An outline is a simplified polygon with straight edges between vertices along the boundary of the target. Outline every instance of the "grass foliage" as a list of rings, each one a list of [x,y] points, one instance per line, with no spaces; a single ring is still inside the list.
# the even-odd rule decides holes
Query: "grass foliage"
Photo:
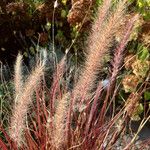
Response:
[[[124,137],[127,133],[129,125],[132,115],[137,108],[141,97],[144,91],[146,85],[144,82],[138,89],[138,90],[131,92],[123,104],[116,108],[115,105],[116,98],[120,83],[117,82],[117,78],[123,66],[124,53],[135,23],[139,16],[140,15],[134,15],[125,26],[120,41],[114,49],[114,52],[111,64],[111,72],[106,83],[98,79],[99,72],[103,69],[104,63],[103,58],[108,55],[113,46],[113,39],[120,27],[124,21],[124,17],[127,13],[126,9],[127,5],[127,0],[119,0],[117,4],[112,6],[111,0],[105,0],[102,5],[98,10],[96,19],[92,26],[92,30],[89,36],[88,45],[86,49],[85,62],[77,77],[76,70],[75,70],[72,76],[70,74],[71,70],[68,66],[67,62],[68,56],[67,52],[60,62],[56,63],[55,70],[52,74],[44,76],[46,69],[45,64],[46,62],[42,60],[38,61],[37,64],[27,79],[24,80],[22,69],[22,56],[19,54],[17,58],[15,66],[14,83],[15,88],[13,102],[10,103],[13,105],[11,113],[8,117],[9,126],[5,127],[1,121],[0,129],[2,137],[0,139],[0,148],[4,150],[26,150],[60,150],[65,149],[84,150],[82,149],[91,150],[105,149],[109,150],[117,148],[116,142],[124,143],[122,145],[122,150],[133,149],[137,146],[134,143],[138,134],[146,123],[150,118],[148,114],[143,119],[136,134],[132,135],[132,139],[128,141]],[[46,84],[47,80],[46,76],[52,76],[53,81],[50,88]],[[74,80],[72,84],[73,88],[70,88],[68,82],[70,79]],[[143,148],[143,143],[139,144],[139,149]],[[147,71],[147,78],[149,77],[149,73]]]

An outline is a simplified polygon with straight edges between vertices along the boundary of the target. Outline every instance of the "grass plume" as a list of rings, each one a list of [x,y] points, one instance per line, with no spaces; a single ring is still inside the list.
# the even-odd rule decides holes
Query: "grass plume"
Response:
[[[26,113],[27,115],[29,105],[32,103],[31,98],[34,92],[37,87],[37,86],[40,81],[43,74],[43,66],[37,65],[35,69],[28,78],[23,87],[23,88],[22,92],[18,98],[18,103],[14,106],[13,113],[11,118],[10,129],[9,128],[10,137],[15,141],[20,144],[20,143],[22,140],[21,135],[22,137],[22,133],[25,128],[25,124],[24,124]],[[16,67],[18,67],[17,65]]]
[[[53,133],[53,138],[54,144],[57,149],[62,149],[64,145],[63,145],[65,142],[65,130],[66,124],[65,124],[67,116],[68,106],[68,100],[70,99],[70,95],[67,93],[68,94],[64,94],[63,98],[58,101],[58,106],[56,107],[56,111],[54,117],[54,125],[55,125]]]
[[[104,56],[109,53],[109,49],[112,45],[112,43],[113,37],[119,28],[122,21],[123,16],[125,15],[125,11],[126,5],[127,0],[120,0],[117,4],[116,8],[115,8],[114,12],[109,12],[109,16],[104,23],[101,29],[99,29],[99,24],[103,24],[102,23],[101,18],[101,14],[100,14],[102,10],[98,12],[98,17],[100,17],[101,19],[100,20],[98,19],[95,21],[93,30],[89,38],[89,44],[87,50],[87,54],[84,68],[83,69],[78,82],[74,89],[74,93],[75,97],[81,96],[82,95],[81,91],[86,91],[86,95],[90,92],[93,87],[94,83],[95,79],[96,81],[98,71],[102,69],[103,63],[102,64],[103,58]]]
[[[15,92],[15,102],[17,102],[17,100],[20,94],[21,94],[23,84],[22,81],[23,83],[22,78],[22,55],[19,53],[17,57],[16,63],[15,66],[15,73],[14,78]]]

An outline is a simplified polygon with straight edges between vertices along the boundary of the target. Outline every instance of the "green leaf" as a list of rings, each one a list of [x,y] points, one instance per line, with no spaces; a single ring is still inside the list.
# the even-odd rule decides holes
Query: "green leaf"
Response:
[[[144,91],[144,99],[146,100],[150,100],[150,92],[146,91],[145,93]]]
[[[142,113],[144,109],[143,104],[140,103],[137,109],[137,114],[141,114]]]
[[[62,0],[62,2],[65,6],[67,2],[67,0]]]
[[[150,56],[148,48],[147,48],[143,46],[139,48],[142,50],[140,50],[141,52],[139,54],[139,59],[141,60],[145,60],[149,59]]]
[[[32,55],[35,55],[35,51],[34,47],[31,46],[29,49]]]
[[[23,55],[24,57],[28,57],[28,56],[27,52],[24,52]]]
[[[48,32],[51,28],[51,23],[49,22],[47,22],[45,26],[45,27]]]
[[[144,5],[143,0],[138,0],[138,2],[137,3],[140,8],[142,8]]]
[[[61,16],[62,18],[66,18],[67,14],[66,10],[63,9],[61,12]]]

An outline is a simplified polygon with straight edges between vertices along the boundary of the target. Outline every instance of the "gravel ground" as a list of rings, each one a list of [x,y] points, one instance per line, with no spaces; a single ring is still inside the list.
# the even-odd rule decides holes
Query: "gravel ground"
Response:
[[[129,149],[130,150],[150,150],[150,143],[149,144],[148,146],[148,139],[149,141],[150,142],[150,125],[148,124],[146,125],[145,125],[138,135],[133,145],[134,146]],[[132,132],[131,133],[133,134],[127,134],[122,136],[116,143],[113,147],[112,150],[123,150],[127,144],[129,144],[133,138],[138,129],[140,122],[132,122],[131,127]]]

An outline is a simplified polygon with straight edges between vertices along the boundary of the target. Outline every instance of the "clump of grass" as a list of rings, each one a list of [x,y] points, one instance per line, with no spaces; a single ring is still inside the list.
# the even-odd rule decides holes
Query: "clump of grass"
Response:
[[[84,68],[81,69],[81,73],[77,83],[76,83],[71,91],[67,85],[64,78],[67,53],[64,57],[56,66],[56,69],[53,75],[53,82],[49,90],[41,78],[44,73],[44,65],[37,65],[34,70],[29,76],[25,83],[22,82],[21,65],[22,58],[19,54],[15,66],[15,97],[17,100],[12,111],[11,121],[8,134],[2,126],[0,128],[5,138],[6,142],[0,138],[0,148],[5,149],[22,149],[20,150],[29,149],[29,150],[36,149],[50,149],[54,150],[69,149],[86,149],[90,150],[105,149],[115,149],[117,141],[121,140],[121,136],[126,134],[126,128],[129,123],[131,115],[133,111],[132,108],[136,107],[134,104],[138,102],[138,95],[142,95],[143,90],[139,89],[136,94],[132,93],[127,100],[128,100],[118,111],[114,111],[114,113],[107,116],[107,110],[111,108],[112,103],[115,99],[117,90],[116,81],[117,76],[122,66],[123,54],[134,24],[138,16],[134,16],[133,18],[126,27],[126,31],[116,49],[114,52],[114,58],[112,62],[112,73],[109,78],[108,83],[105,88],[102,81],[97,81],[97,88],[94,88],[94,84],[97,79],[97,75],[103,66],[103,57],[109,53],[109,49],[112,45],[113,37],[119,28],[124,17],[127,0],[119,0],[114,10],[112,9],[111,0],[105,0],[101,8],[99,8],[96,20],[93,26],[93,29],[89,38],[89,45],[87,49],[86,59]],[[132,146],[136,138],[133,136],[133,140],[122,148],[127,149]],[[132,96],[135,97],[134,101],[129,100]],[[140,131],[143,126],[140,126],[139,132]],[[142,122],[146,123],[147,119]]]

